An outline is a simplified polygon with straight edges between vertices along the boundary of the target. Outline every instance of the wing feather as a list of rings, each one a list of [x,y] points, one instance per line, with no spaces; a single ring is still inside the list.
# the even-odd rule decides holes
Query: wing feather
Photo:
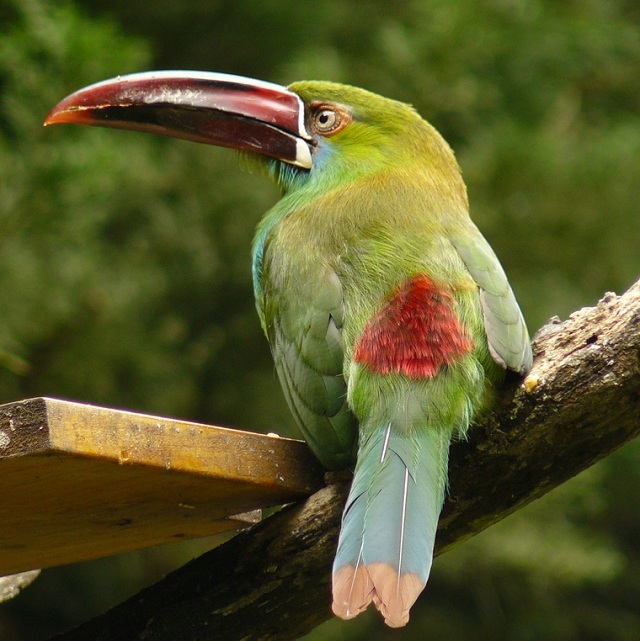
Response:
[[[486,334],[491,355],[499,365],[523,374],[531,367],[532,359],[531,343],[525,322],[506,275],[498,259],[489,244],[470,220],[469,225],[460,233],[452,235],[451,241],[461,259],[479,287]]]
[[[334,272],[326,271],[313,283],[306,284],[308,295],[290,300],[280,300],[272,322],[269,337],[276,368],[285,396],[300,429],[311,448],[322,463],[328,468],[337,469],[347,466],[352,460],[357,439],[357,423],[347,406],[347,391],[343,371],[342,319],[343,315],[342,285]]]

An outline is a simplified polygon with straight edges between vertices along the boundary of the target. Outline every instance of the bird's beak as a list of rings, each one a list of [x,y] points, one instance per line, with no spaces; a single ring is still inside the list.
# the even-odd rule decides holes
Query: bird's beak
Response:
[[[121,76],[80,89],[59,102],[48,115],[44,124],[73,123],[148,132],[258,153],[306,169],[312,168],[311,149],[312,139],[305,129],[304,105],[299,96],[282,86],[237,76],[218,73],[171,71],[141,73]]]

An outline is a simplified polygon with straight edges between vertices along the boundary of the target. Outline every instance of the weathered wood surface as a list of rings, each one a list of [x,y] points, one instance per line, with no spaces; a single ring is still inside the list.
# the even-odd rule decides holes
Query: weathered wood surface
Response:
[[[534,368],[523,384],[515,382],[501,394],[494,412],[473,428],[469,442],[456,444],[451,451],[451,492],[444,509],[436,545],[438,554],[470,537],[558,485],[619,447],[640,433],[640,283],[620,298],[609,294],[594,308],[583,308],[564,323],[551,322],[536,335]],[[296,639],[330,617],[329,575],[347,484],[343,481],[328,485],[299,506],[291,506],[194,561],[100,617],[55,638],[59,641],[127,641],[140,638],[146,641],[208,641],[212,639],[256,641]]]
[[[40,570],[33,570],[5,576],[0,576],[0,603],[11,599],[18,595],[21,590],[29,586],[40,574]]]
[[[259,519],[259,513],[253,511],[306,497],[321,485],[323,473],[303,442],[45,398],[39,398],[0,406],[0,575],[94,558],[191,537],[200,537],[243,527]]]

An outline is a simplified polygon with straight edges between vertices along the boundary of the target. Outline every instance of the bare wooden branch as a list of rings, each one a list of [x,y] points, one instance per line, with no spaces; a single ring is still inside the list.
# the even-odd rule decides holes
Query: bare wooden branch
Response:
[[[18,595],[20,591],[32,583],[40,574],[40,570],[33,570],[6,576],[0,576],[0,603],[11,599]]]
[[[466,539],[573,476],[636,436],[640,431],[640,282],[621,297],[607,294],[597,307],[581,309],[564,322],[552,321],[539,332],[535,341],[536,362],[525,382],[514,381],[501,394],[495,411],[474,427],[469,442],[453,445],[451,456],[451,491],[441,518],[437,546],[438,554]],[[265,641],[295,639],[330,617],[329,575],[347,482],[333,482],[300,505],[292,506],[187,565],[117,607],[77,629],[56,637],[57,641],[127,641],[138,638],[147,641],[203,641],[212,639]]]

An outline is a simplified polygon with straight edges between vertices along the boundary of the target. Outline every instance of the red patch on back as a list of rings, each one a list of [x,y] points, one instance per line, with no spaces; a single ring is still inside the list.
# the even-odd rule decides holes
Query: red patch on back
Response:
[[[393,293],[387,304],[367,325],[355,348],[353,360],[366,366],[375,373],[383,374],[398,373],[414,379],[434,377],[442,367],[452,364],[472,349],[473,343],[458,320],[452,306],[452,297],[447,291],[440,288],[424,275],[416,275],[403,282]]]

